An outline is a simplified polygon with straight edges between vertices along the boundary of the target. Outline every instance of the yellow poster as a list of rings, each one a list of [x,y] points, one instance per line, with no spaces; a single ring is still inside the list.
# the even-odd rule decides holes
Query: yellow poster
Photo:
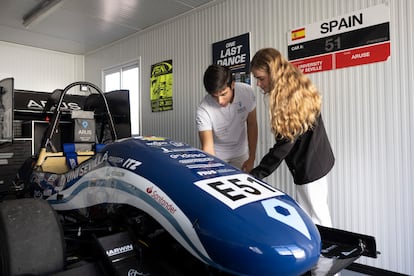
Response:
[[[152,112],[157,112],[169,110],[173,110],[173,70],[172,59],[167,61],[160,62],[151,66],[150,94],[150,98],[151,102]]]

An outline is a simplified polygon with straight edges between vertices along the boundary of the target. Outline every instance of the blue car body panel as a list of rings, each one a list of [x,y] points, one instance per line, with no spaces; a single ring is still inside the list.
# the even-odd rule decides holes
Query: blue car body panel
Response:
[[[192,254],[205,263],[222,270],[237,275],[300,275],[311,269],[317,262],[321,249],[321,240],[318,230],[309,217],[291,197],[269,185],[251,176],[200,150],[186,144],[159,137],[140,137],[125,138],[107,145],[94,157],[65,174],[56,176],[56,180],[38,184],[51,195],[46,198],[56,210],[69,210],[82,208],[104,203],[128,204],[144,211],[155,219],[182,245]]]

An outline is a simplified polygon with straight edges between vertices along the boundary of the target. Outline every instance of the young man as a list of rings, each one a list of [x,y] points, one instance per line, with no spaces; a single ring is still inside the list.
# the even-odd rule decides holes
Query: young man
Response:
[[[210,65],[204,73],[204,87],[208,93],[201,102],[197,109],[196,122],[198,129],[202,150],[217,157],[246,172],[250,172],[254,165],[256,151],[258,131],[256,115],[256,103],[255,96],[252,89],[249,85],[243,83],[235,82],[231,72],[228,68],[217,65]]]

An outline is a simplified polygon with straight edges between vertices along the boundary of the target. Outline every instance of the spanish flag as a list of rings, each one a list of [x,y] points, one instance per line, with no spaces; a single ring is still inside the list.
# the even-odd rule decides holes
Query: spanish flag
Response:
[[[302,28],[294,30],[291,32],[291,40],[293,41],[299,39],[305,38],[305,28]]]

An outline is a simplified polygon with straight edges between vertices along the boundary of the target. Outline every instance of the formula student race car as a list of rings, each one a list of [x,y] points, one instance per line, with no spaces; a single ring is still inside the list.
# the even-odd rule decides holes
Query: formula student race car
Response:
[[[0,203],[0,275],[274,275],[302,275],[308,273],[318,262],[321,256],[333,261],[326,269],[327,274],[335,274],[361,256],[377,257],[375,239],[369,236],[317,226],[291,197],[264,182],[244,173],[220,160],[184,143],[160,137],[146,136],[118,138],[115,124],[105,94],[96,86],[87,82],[76,82],[52,94],[48,106],[52,106],[53,114],[38,153],[23,164],[13,185]],[[80,88],[92,94],[85,96],[84,105],[75,110],[64,104],[68,90]],[[62,122],[69,123],[70,127],[60,128]]]

